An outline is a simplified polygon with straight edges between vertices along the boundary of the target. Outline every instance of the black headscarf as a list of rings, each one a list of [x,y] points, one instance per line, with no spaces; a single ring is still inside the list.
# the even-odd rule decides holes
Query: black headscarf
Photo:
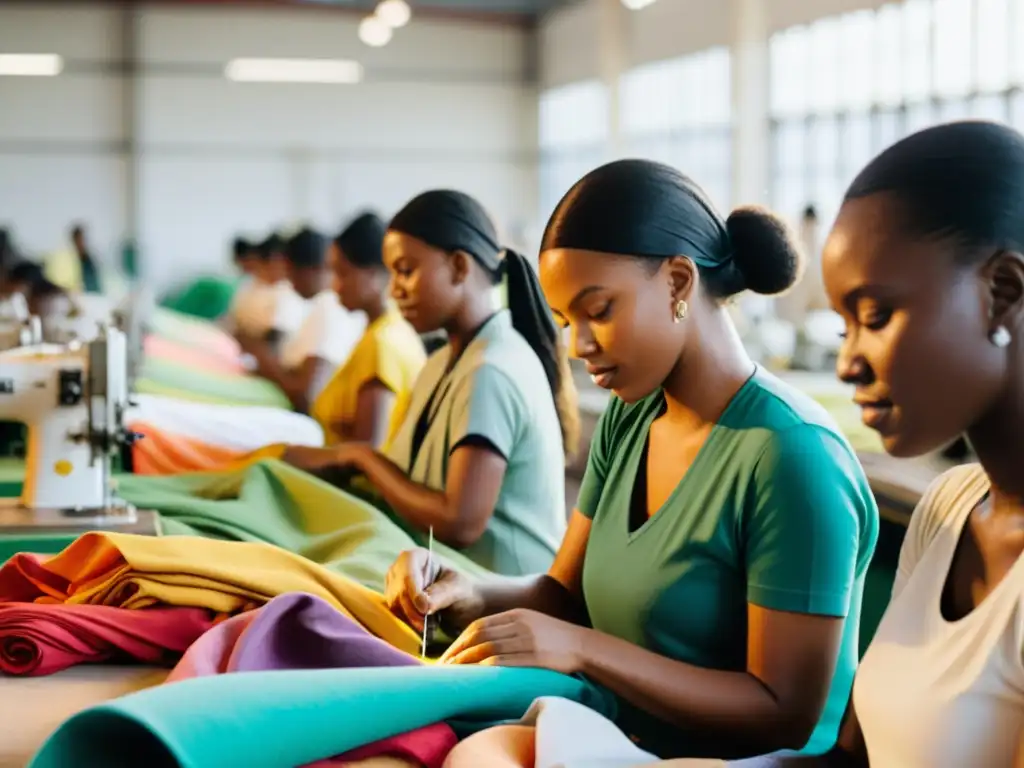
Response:
[[[387,227],[379,216],[371,212],[364,212],[351,221],[340,234],[335,237],[334,242],[347,260],[357,267],[368,268],[383,268],[382,246]]]

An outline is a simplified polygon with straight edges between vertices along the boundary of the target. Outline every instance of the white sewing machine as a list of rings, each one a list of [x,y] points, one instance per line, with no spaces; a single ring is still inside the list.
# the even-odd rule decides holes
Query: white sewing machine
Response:
[[[140,511],[116,496],[112,476],[112,457],[137,438],[125,429],[124,419],[129,403],[126,336],[121,330],[101,324],[95,338],[87,343],[73,342],[67,345],[39,344],[19,347],[0,353],[0,420],[22,422],[27,426],[26,468],[22,497],[4,504],[0,499],[0,534],[51,531],[80,531],[112,528],[134,533],[158,533],[155,515]]]

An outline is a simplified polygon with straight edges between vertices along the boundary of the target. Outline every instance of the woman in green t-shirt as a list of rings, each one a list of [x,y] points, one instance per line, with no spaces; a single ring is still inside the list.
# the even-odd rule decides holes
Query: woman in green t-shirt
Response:
[[[395,611],[420,628],[425,614],[439,612],[443,628],[462,633],[443,658],[447,663],[542,667],[587,677],[611,690],[620,699],[619,725],[644,747],[664,757],[699,756],[736,757],[782,750],[827,751],[835,741],[855,669],[863,580],[877,539],[877,508],[854,452],[822,408],[751,362],[724,307],[727,300],[745,289],[768,295],[788,288],[798,277],[798,257],[781,222],[762,210],[740,209],[723,221],[695,183],[671,168],[647,161],[620,161],[597,169],[578,182],[559,204],[545,232],[540,259],[541,284],[556,317],[571,334],[573,354],[585,362],[595,383],[616,395],[597,426],[579,499],[555,563],[543,577],[477,584],[416,552],[405,553],[389,573],[388,599]]]

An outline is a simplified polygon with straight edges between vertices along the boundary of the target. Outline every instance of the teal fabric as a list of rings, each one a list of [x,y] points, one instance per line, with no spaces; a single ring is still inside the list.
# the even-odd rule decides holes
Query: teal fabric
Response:
[[[30,768],[103,768],[114,765],[195,768],[278,768],[301,765],[340,754],[362,745],[444,720],[477,721],[480,727],[521,717],[537,697],[556,696],[578,701],[609,716],[613,706],[609,698],[584,681],[542,670],[471,667],[408,667],[398,668],[323,670],[231,674],[188,680],[147,690],[88,709],[67,720],[46,742],[30,764]]]
[[[817,755],[832,748],[844,712],[858,659],[858,635],[865,579],[878,536],[878,511],[866,477],[853,451],[825,411],[815,401],[759,369],[730,402],[676,489],[652,518],[641,508],[639,525],[633,525],[630,514],[635,483],[643,465],[649,429],[665,407],[661,391],[631,406],[614,398],[598,425],[577,505],[581,513],[593,519],[583,570],[583,593],[593,627],[658,653],[707,668],[739,671],[746,669],[748,603],[772,610],[846,618],[839,658],[825,711],[804,751]],[[639,710],[624,706],[621,724],[647,748],[666,758],[722,755],[722,746],[695,734],[682,734]]]

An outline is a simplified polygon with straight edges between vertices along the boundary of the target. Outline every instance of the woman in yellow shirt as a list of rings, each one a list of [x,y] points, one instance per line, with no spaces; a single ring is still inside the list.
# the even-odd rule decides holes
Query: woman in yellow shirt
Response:
[[[416,332],[388,300],[389,273],[382,260],[382,243],[386,229],[385,223],[373,213],[365,213],[355,219],[331,244],[329,258],[334,274],[334,288],[343,306],[351,312],[361,311],[367,316],[368,326],[346,363],[336,372],[314,403],[311,414],[324,428],[326,445],[349,441],[368,443],[379,449],[384,447],[395,426],[403,421],[412,387],[426,360],[425,347]]]
[[[378,216],[366,212],[355,219],[331,243],[329,257],[334,278],[334,288],[342,305],[351,313],[365,312],[368,326],[345,362],[337,369],[315,399],[309,413],[323,431],[323,440],[297,439],[299,419],[312,423],[308,417],[272,409],[231,406],[218,407],[215,420],[208,411],[192,419],[182,408],[176,411],[173,422],[181,427],[171,431],[153,421],[133,424],[133,428],[147,437],[133,445],[134,470],[138,474],[175,474],[183,472],[234,468],[262,458],[282,458],[300,467],[324,453],[314,446],[356,441],[384,449],[393,425],[401,424],[414,382],[427,358],[418,334],[388,302],[388,273],[382,261],[382,242],[387,227]],[[265,434],[264,447],[253,450],[261,442],[242,447],[239,433]],[[292,444],[286,445],[283,436],[287,435]]]

